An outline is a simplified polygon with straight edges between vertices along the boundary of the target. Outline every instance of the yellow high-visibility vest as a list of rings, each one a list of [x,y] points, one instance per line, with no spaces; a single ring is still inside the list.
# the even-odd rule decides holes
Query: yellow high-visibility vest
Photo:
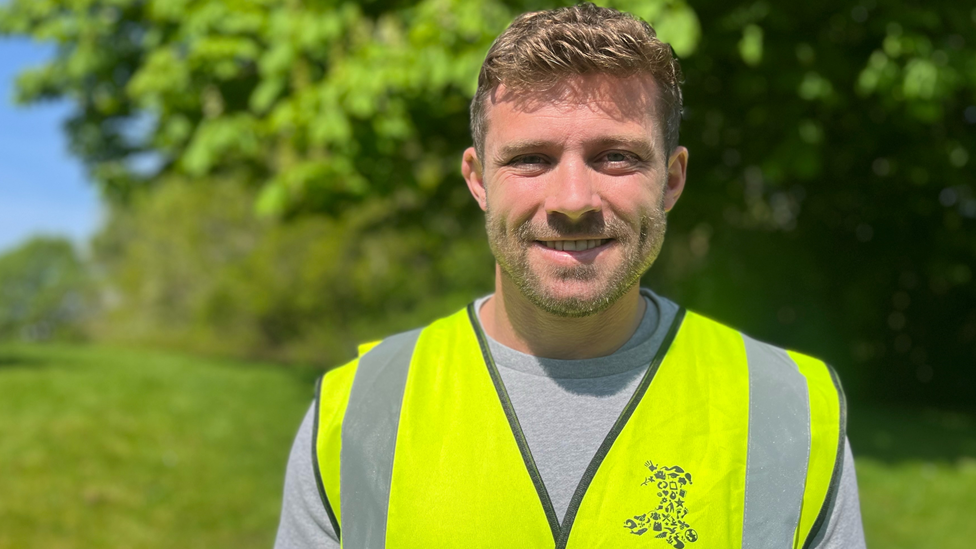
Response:
[[[556,516],[493,360],[472,306],[420,330],[392,336],[348,364],[327,373],[319,382],[313,453],[320,493],[343,549],[522,548],[777,549],[808,547],[822,524],[839,481],[846,416],[843,394],[834,372],[820,360],[765,344],[697,314],[680,310],[640,384],[585,471],[564,518]]]

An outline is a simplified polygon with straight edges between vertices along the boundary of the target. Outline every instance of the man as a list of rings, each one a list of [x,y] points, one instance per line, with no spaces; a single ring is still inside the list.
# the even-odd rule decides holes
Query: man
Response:
[[[316,401],[300,429],[288,467],[282,517],[276,547],[392,547],[640,547],[855,548],[864,546],[853,465],[844,434],[844,401],[830,369],[816,359],[771,347],[681,308],[637,284],[662,247],[667,215],[684,189],[689,151],[677,144],[681,108],[680,69],[668,45],[657,40],[651,27],[621,12],[586,5],[521,15],[494,43],[484,63],[472,107],[472,146],[463,153],[462,172],[473,197],[485,212],[489,243],[497,261],[495,293],[421,330],[392,336],[322,379]]]

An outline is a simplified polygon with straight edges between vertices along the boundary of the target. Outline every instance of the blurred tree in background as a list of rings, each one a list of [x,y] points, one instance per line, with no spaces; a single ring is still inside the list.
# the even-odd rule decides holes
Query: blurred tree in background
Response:
[[[751,333],[825,357],[839,368],[849,389],[877,397],[972,406],[976,378],[976,293],[971,270],[976,263],[976,206],[970,157],[976,148],[976,8],[953,2],[908,3],[879,0],[858,0],[793,4],[708,2],[694,4],[703,27],[699,51],[685,60],[687,119],[682,137],[691,150],[690,182],[673,219],[686,244],[669,248],[678,258],[661,261],[652,276],[683,302],[725,319]]]
[[[80,322],[84,319],[92,299],[90,282],[85,267],[69,241],[58,238],[36,237],[0,257],[0,339],[18,337],[29,340],[45,340],[55,337],[76,339],[83,335],[79,328]]]
[[[78,107],[67,125],[72,145],[110,204],[111,218],[96,242],[96,262],[104,273],[105,309],[91,328],[100,338],[145,341],[206,351],[335,364],[358,342],[424,323],[491,289],[492,271],[480,215],[458,176],[459,154],[468,143],[467,108],[480,63],[492,38],[518,13],[560,3],[488,0],[446,0],[347,2],[319,0],[10,0],[0,11],[0,31],[58,43],[58,53],[50,63],[20,76],[17,96],[23,103],[67,97]],[[839,367],[850,389],[862,394],[964,405],[976,380],[976,297],[971,280],[976,250],[976,201],[969,163],[976,144],[976,9],[946,0],[919,6],[881,0],[833,0],[812,4],[649,1],[620,0],[609,4],[648,19],[683,59],[686,76],[683,142],[692,152],[688,189],[673,216],[666,250],[646,281],[665,294],[760,337],[825,357]]]
[[[253,216],[256,192],[234,180],[213,179],[206,184],[172,181],[116,210],[94,246],[101,265],[111,276],[109,302],[91,330],[100,339],[150,343],[211,353],[336,365],[355,352],[356,343],[382,337],[454,309],[471,300],[472,291],[490,288],[492,259],[473,225],[456,225],[455,240],[443,235],[428,235],[424,226],[388,220],[398,205],[391,199],[372,201],[332,216],[302,215],[283,223]]]

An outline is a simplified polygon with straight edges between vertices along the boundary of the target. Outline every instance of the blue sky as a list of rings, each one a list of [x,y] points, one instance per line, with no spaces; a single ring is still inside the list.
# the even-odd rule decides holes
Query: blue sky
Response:
[[[0,38],[0,254],[35,234],[66,236],[82,246],[99,226],[101,211],[96,188],[87,182],[81,163],[69,154],[62,125],[71,109],[67,102],[51,103],[27,107],[16,106],[13,101],[13,87],[16,75],[25,68],[42,63],[53,55],[53,48],[23,39]]]

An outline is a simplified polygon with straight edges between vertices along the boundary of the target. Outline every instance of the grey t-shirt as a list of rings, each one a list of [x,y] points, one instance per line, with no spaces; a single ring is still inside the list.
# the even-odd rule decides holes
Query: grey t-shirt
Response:
[[[641,290],[647,305],[645,314],[635,333],[620,349],[608,356],[582,360],[563,360],[540,358],[511,349],[489,338],[489,346],[555,511],[561,519],[587,466],[639,383],[652,357],[656,354],[678,309],[674,303],[647,290]],[[317,490],[311,455],[313,412],[311,408],[299,428],[287,467],[281,519],[275,549],[339,548],[338,542]],[[828,517],[813,546],[817,549],[859,549],[865,546],[861,521],[854,466],[847,441],[839,488]],[[486,298],[475,301],[478,312]]]
[[[642,320],[634,334],[621,348],[608,356],[579,360],[564,360],[541,358],[516,351],[488,337],[489,346],[545,486],[557,515],[562,520],[577,486],[592,458],[640,383],[652,358],[658,350],[678,310],[673,302],[661,299],[652,300],[649,294],[644,297],[647,306]],[[486,297],[475,302],[479,314]]]

